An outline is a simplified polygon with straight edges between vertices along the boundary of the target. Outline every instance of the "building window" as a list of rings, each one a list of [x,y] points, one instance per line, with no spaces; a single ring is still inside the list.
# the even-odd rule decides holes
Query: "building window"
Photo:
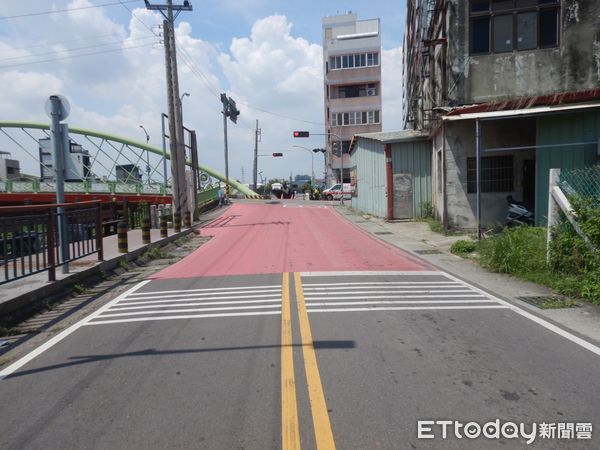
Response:
[[[378,66],[379,62],[378,53],[374,52],[366,53],[346,55],[336,56],[330,58],[329,63],[329,69],[334,70],[363,67],[374,66]]]
[[[510,52],[516,50],[529,50],[539,48],[559,46],[559,0],[470,0],[470,44],[471,54]]]
[[[513,155],[503,156],[481,157],[481,170],[480,174],[481,180],[481,192],[512,192],[514,184]],[[467,158],[467,193],[477,193],[477,175],[476,158],[472,157]]]
[[[380,111],[356,111],[358,112],[339,113],[335,113],[331,114],[331,125],[334,126],[360,125],[369,124],[375,124],[379,123],[380,119]]]

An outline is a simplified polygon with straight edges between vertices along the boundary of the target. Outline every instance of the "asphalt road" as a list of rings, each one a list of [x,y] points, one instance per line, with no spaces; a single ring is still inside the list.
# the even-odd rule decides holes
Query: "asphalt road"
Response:
[[[0,448],[204,448],[208,449],[321,448],[380,449],[431,448],[599,448],[600,400],[600,350],[487,292],[483,292],[354,228],[330,208],[289,203],[235,204],[201,232],[214,238],[188,257],[129,290],[0,373]],[[419,420],[475,422],[493,437],[467,438],[477,433],[476,425],[456,429],[449,423],[445,440],[442,425],[422,422],[419,436]],[[538,426],[532,445],[510,428],[508,423],[525,424],[525,433]],[[552,439],[542,438],[541,428],[556,436]]]

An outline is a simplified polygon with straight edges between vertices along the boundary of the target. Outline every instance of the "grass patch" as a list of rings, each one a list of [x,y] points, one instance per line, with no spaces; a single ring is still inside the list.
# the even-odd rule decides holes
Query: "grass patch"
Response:
[[[13,336],[17,335],[22,334],[19,330],[19,329],[12,327],[7,328],[5,327],[0,327],[0,337]]]
[[[473,241],[464,240],[460,240],[453,243],[450,248],[450,252],[456,255],[461,256],[465,256],[474,252],[477,248],[477,243]]]
[[[162,259],[167,257],[168,253],[164,251],[161,247],[153,247],[146,251],[144,255],[151,259]]]
[[[584,247],[572,236],[564,236],[554,241],[551,250],[550,265],[547,261],[546,229],[538,227],[518,227],[505,229],[502,233],[482,241],[479,246],[479,261],[482,266],[494,272],[507,273],[522,279],[547,286],[559,293],[567,296],[585,299],[596,304],[600,304],[600,266],[595,259],[584,251]]]
[[[128,270],[129,268],[128,262],[127,261],[125,257],[123,257],[118,260],[118,266],[124,269],[124,270]]]
[[[568,299],[555,299],[550,301],[540,304],[540,309],[553,309],[572,308],[578,306],[576,302],[572,300]]]
[[[421,220],[425,222],[429,225],[431,231],[441,234],[445,236],[453,236],[462,234],[463,233],[453,230],[449,230],[445,229],[442,223],[438,220],[431,217],[426,217]]]
[[[90,293],[90,289],[89,289],[86,287],[79,284],[75,284],[74,286],[73,284],[73,291],[79,295],[86,294]]]

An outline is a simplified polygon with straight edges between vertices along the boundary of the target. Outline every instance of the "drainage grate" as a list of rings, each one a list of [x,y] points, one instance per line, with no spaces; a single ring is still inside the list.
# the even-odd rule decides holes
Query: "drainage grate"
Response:
[[[379,235],[391,235],[394,233],[387,231],[380,231],[378,232],[374,232],[374,234]]]
[[[524,296],[520,297],[517,297],[517,299],[523,301],[536,307],[542,309],[554,309],[567,308],[578,307],[579,305],[573,300],[558,296]]]
[[[430,249],[426,249],[428,250],[415,250],[415,253],[422,255],[439,254],[443,253],[438,250]]]

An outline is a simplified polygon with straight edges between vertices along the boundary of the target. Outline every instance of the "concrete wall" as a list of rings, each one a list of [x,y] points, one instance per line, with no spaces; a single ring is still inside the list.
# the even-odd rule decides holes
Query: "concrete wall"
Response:
[[[447,22],[449,49],[448,53],[449,85],[456,83],[456,88],[449,93],[449,100],[458,104],[464,104],[499,101],[505,99],[525,96],[529,97],[564,92],[581,91],[600,87],[600,2],[593,0],[561,0],[559,46],[554,48],[550,48],[478,55],[469,55],[469,1],[451,0]]]
[[[352,197],[351,204],[352,208],[379,217],[386,217],[387,213],[386,180],[386,171],[384,146],[381,142],[369,139],[359,139],[351,156],[351,165],[356,167],[356,171],[357,183],[356,187],[357,197]]]
[[[451,228],[470,229],[476,229],[476,193],[467,193],[467,158],[476,156],[475,139],[475,120],[466,120],[465,121],[447,122],[445,128],[445,167],[446,213],[448,224]],[[520,151],[497,151],[490,153],[483,152],[481,157],[490,156],[513,155],[513,172],[514,186],[512,191],[487,193],[481,193],[482,226],[489,227],[504,223],[508,205],[506,201],[506,196],[511,195],[518,200],[522,198],[523,192],[523,175],[524,160],[535,159],[535,150],[522,150]],[[482,127],[482,138],[483,148],[506,147],[517,145],[530,145],[532,133],[535,140],[535,122],[529,119],[498,121],[490,122]],[[435,204],[436,211],[439,216],[443,216],[443,202],[439,200]],[[507,134],[505,129],[511,127],[516,131],[512,134]],[[521,136],[519,143],[515,142],[515,136]]]

